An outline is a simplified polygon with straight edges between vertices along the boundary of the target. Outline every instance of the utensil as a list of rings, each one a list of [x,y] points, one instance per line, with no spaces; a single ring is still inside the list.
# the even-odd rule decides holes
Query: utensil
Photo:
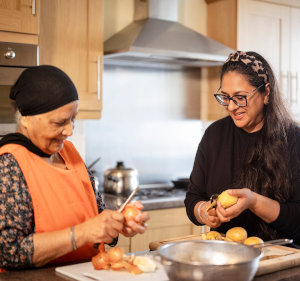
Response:
[[[88,170],[92,168],[101,158],[99,156],[94,162],[87,167]]]
[[[208,281],[212,280],[225,281],[248,281],[252,280],[258,268],[259,262],[263,255],[263,252],[259,248],[233,242],[210,240],[200,241],[191,240],[187,241],[176,242],[164,245],[158,248],[158,252],[165,269],[171,281],[184,280],[188,281],[199,280],[203,280]],[[290,243],[293,240],[283,239],[282,244]],[[271,244],[272,240],[264,243],[265,244]]]
[[[129,202],[131,201],[133,197],[139,189],[139,187],[137,187],[130,195],[123,205],[116,211],[120,213],[121,213]]]
[[[249,245],[248,246],[257,248],[261,248],[268,247],[276,245],[282,245],[289,244],[293,243],[293,239],[276,239],[278,240],[265,241],[267,242],[260,243]]]
[[[219,195],[220,194],[213,194],[210,198],[211,204],[212,205],[208,206],[206,211],[207,211],[213,208],[216,209],[217,205],[217,202],[216,202]]]
[[[131,201],[133,197],[139,189],[139,187],[137,187],[130,195],[125,202],[117,211],[117,212],[121,213],[129,202]],[[100,243],[96,243],[92,246],[96,249],[98,249],[98,245],[99,247]],[[101,243],[102,244],[104,244],[104,242]]]
[[[117,164],[115,168],[107,169],[104,173],[104,178],[103,187],[105,192],[108,193],[118,194],[122,194],[126,195],[131,192],[139,185],[138,172],[135,168],[129,168],[125,167],[124,162],[117,162]]]

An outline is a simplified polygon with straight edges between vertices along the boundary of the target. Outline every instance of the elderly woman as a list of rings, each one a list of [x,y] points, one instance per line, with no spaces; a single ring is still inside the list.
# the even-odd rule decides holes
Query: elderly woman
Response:
[[[41,266],[50,262],[59,263],[89,259],[99,252],[92,247],[94,243],[105,243],[115,245],[119,232],[128,237],[145,231],[143,223],[149,219],[149,215],[145,213],[136,217],[137,223],[131,222],[130,228],[124,225],[124,216],[116,211],[107,210],[99,194],[95,189],[93,176],[86,168],[84,163],[72,143],[66,140],[72,134],[75,118],[78,112],[78,96],[74,85],[68,76],[57,68],[50,66],[39,66],[25,70],[11,90],[10,98],[16,101],[16,105],[20,112],[17,132],[5,136],[0,143],[0,194],[1,198],[0,219],[0,268],[7,270]],[[144,208],[140,202],[134,204],[140,209]]]
[[[205,224],[224,234],[230,228],[239,226],[245,228],[249,236],[257,236],[265,240],[269,240],[284,237],[294,239],[295,244],[300,245],[300,163],[300,131],[286,109],[273,71],[267,61],[260,55],[254,52],[242,52],[238,51],[229,56],[221,71],[220,80],[220,87],[215,96],[217,100],[227,111],[229,116],[215,122],[207,129],[199,145],[190,179],[190,183],[185,202],[187,213],[191,221],[197,225]],[[218,202],[217,208],[206,211],[211,195],[220,193],[229,188],[228,194],[238,196],[238,200],[236,204],[226,209]]]

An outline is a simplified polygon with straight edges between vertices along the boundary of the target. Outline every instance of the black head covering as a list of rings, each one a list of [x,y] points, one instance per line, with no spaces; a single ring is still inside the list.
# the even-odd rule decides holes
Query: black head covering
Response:
[[[45,65],[27,68],[20,76],[17,81],[11,89],[10,98],[16,101],[16,105],[23,117],[24,116],[35,115],[45,113],[53,110],[65,105],[78,99],[77,91],[71,79],[61,70],[53,66]]]
[[[61,70],[53,66],[43,65],[42,66],[32,67],[25,70],[20,76],[17,81],[11,89],[10,98],[16,101],[16,105],[23,117],[24,116],[30,116],[45,113],[53,110],[79,99],[75,86],[69,77]],[[52,156],[45,153],[37,147],[26,137],[19,133],[12,133],[14,134],[9,134],[3,137],[0,142],[0,147],[10,143],[22,145],[23,146],[33,153],[42,157],[48,157]]]

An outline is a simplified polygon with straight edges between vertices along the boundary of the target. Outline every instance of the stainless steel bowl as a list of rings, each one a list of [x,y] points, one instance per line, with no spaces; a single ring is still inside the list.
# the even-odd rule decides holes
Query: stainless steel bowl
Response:
[[[260,249],[245,245],[232,242],[222,241],[209,241],[187,241],[177,242],[161,246],[158,250],[163,265],[171,281],[184,280],[190,281],[197,280],[203,280],[207,281],[212,280],[223,281],[249,281],[253,279],[258,268],[260,259],[263,255]]]

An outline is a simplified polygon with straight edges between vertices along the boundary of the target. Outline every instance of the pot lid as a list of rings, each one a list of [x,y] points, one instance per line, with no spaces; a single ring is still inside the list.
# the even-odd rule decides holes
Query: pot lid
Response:
[[[138,173],[137,169],[128,167],[125,167],[124,163],[123,161],[119,161],[116,166],[115,168],[111,168],[106,170],[104,174],[105,176],[112,175],[117,177],[130,176],[137,176],[138,174]]]

